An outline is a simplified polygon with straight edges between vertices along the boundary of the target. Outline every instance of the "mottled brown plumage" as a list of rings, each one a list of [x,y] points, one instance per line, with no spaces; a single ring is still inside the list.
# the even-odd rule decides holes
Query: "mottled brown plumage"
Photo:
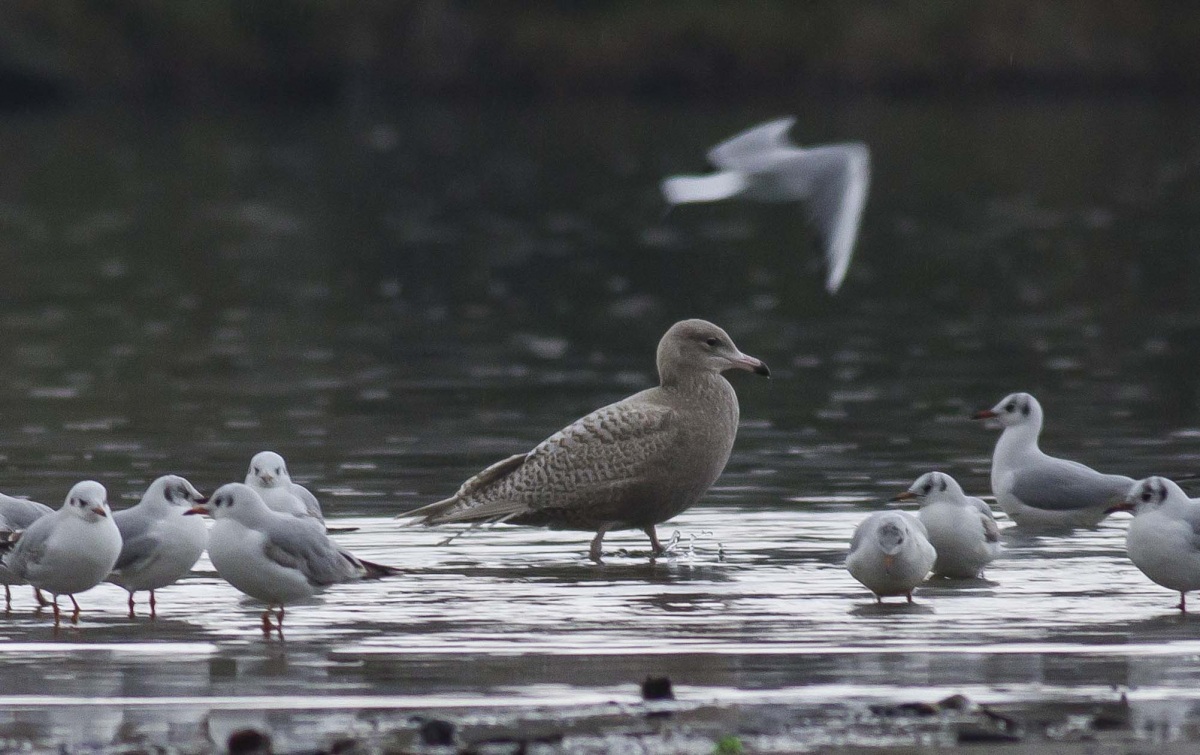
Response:
[[[739,352],[723,329],[702,320],[686,320],[673,325],[660,341],[657,356],[660,385],[594,411],[551,436],[528,453],[501,460],[466,481],[452,497],[401,515],[418,518],[425,524],[500,522],[597,532],[589,555],[599,561],[602,536],[611,529],[642,529],[649,536],[655,553],[661,550],[653,528],[694,504],[720,475],[730,455],[738,424],[739,408],[734,389],[720,373],[730,368],[770,374],[763,362]]]

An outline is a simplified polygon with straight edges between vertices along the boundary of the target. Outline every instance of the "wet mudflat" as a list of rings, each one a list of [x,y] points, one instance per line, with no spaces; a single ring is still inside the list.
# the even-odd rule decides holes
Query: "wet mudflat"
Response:
[[[72,482],[90,476],[107,484],[114,507],[128,506],[158,473],[181,472],[205,492],[242,476],[252,453],[271,447],[287,456],[293,477],[315,489],[352,552],[405,570],[393,579],[337,587],[288,610],[284,638],[262,636],[257,605],[243,599],[202,560],[192,576],[159,594],[159,619],[126,618],[124,592],[107,584],[81,596],[83,621],[55,632],[22,588],[0,624],[0,744],[44,750],[105,751],[140,744],[200,751],[246,725],[273,731],[278,749],[312,748],[349,735],[374,749],[418,747],[416,715],[456,723],[459,744],[536,735],[544,752],[709,752],[728,736],[755,752],[953,745],[974,711],[921,714],[886,706],[962,695],[1023,723],[1022,747],[1185,747],[1197,729],[1200,623],[1173,610],[1178,597],[1148,582],[1124,556],[1124,517],[1076,534],[1032,538],[1006,533],[1006,552],[979,581],[929,583],[913,605],[878,605],[840,566],[853,525],[924,472],[940,468],[983,495],[995,433],[966,418],[1014,389],[1035,392],[1046,409],[1045,450],[1133,476],[1200,472],[1200,374],[1193,221],[1200,206],[1196,145],[1172,125],[1188,113],[1137,102],[1114,108],[1074,104],[941,110],[874,103],[815,115],[810,138],[861,137],[877,149],[876,176],[861,247],[840,297],[825,297],[795,209],[728,208],[663,216],[653,186],[661,172],[699,169],[703,147],[779,106],[722,115],[586,107],[489,113],[484,121],[441,107],[364,123],[317,116],[280,129],[263,113],[210,121],[124,124],[93,114],[4,122],[22,192],[6,194],[0,229],[14,257],[0,313],[0,469],[4,489],[57,505]],[[449,494],[478,468],[530,446],[578,415],[652,383],[654,343],[673,320],[707,316],[773,368],[770,383],[734,374],[744,420],[729,469],[703,503],[659,529],[673,552],[652,562],[641,533],[610,534],[602,566],[586,561],[587,534],[498,526],[465,533],[404,527],[392,515]],[[643,705],[637,685],[649,675],[672,679],[676,702]],[[1125,694],[1118,724],[1094,725]]]

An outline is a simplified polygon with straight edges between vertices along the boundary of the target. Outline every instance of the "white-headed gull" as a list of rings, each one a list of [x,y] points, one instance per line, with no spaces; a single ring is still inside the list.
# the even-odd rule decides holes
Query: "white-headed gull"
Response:
[[[881,603],[883,597],[904,595],[912,603],[912,591],[925,580],[936,560],[936,551],[929,541],[924,525],[914,516],[902,511],[884,511],[871,514],[855,528],[845,566],[852,576],[875,594],[877,601]]]
[[[982,499],[966,495],[957,481],[948,474],[935,471],[922,475],[905,491],[896,496],[893,501],[916,501],[919,505],[918,519],[925,525],[929,540],[938,555],[932,571],[937,576],[967,579],[979,576],[984,567],[998,556],[1002,549],[1000,532],[990,508]]]
[[[1200,588],[1200,501],[1190,499],[1176,483],[1163,477],[1152,477],[1136,482],[1125,500],[1114,509],[1133,511],[1134,517],[1127,530],[1126,542],[1127,552],[1133,563],[1153,582],[1180,593],[1179,609],[1186,613],[1186,593]]]

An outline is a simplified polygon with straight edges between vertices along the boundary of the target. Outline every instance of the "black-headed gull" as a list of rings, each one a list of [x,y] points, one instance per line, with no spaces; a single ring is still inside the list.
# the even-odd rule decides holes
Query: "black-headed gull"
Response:
[[[929,541],[936,550],[937,558],[933,568],[934,576],[967,579],[979,576],[984,567],[998,556],[1002,549],[1000,532],[990,508],[982,499],[966,495],[957,481],[948,474],[935,471],[922,475],[905,491],[896,496],[893,501],[916,501],[919,505],[918,519],[925,525]]]
[[[207,541],[207,528],[200,518],[185,515],[193,506],[206,500],[185,478],[169,474],[153,481],[137,504],[130,508],[114,512],[113,518],[121,534],[123,543],[119,558],[107,580],[127,590],[130,619],[135,615],[135,592],[149,591],[150,618],[156,618],[156,591],[173,583],[189,572],[204,551]]]
[[[1013,393],[989,409],[976,412],[974,419],[997,419],[1004,428],[994,450],[991,473],[992,489],[999,507],[1019,526],[1033,528],[1095,527],[1124,498],[1135,480],[1123,475],[1101,473],[1080,463],[1050,456],[1042,452],[1038,445],[1038,439],[1043,423],[1043,411],[1037,400],[1028,393]]]
[[[936,560],[937,554],[927,535],[925,527],[915,516],[902,511],[874,512],[857,526],[851,540],[845,566],[851,575],[875,594],[877,602],[882,603],[883,597],[904,595],[911,604],[913,590],[926,579]]]
[[[255,489],[269,508],[276,511],[302,517],[311,517],[324,523],[324,516],[318,500],[309,490],[291,480],[285,460],[280,454],[270,451],[264,451],[258,453],[252,458],[243,483]]]
[[[739,407],[734,389],[721,373],[732,368],[769,376],[766,364],[739,351],[725,331],[704,320],[687,320],[674,324],[660,340],[656,355],[661,384],[594,411],[546,439],[529,452],[500,461],[467,480],[452,497],[400,515],[418,518],[425,524],[501,522],[596,532],[589,551],[590,559],[600,561],[603,536],[612,529],[640,529],[649,537],[654,554],[663,552],[654,527],[692,506],[721,474],[730,455],[738,427]]]
[[[13,533],[26,529],[36,520],[54,511],[43,503],[0,494],[0,532]],[[10,586],[28,584],[25,580],[19,578],[0,563],[0,582],[4,587],[6,612],[11,610],[11,595]],[[34,588],[35,597],[39,605],[48,605],[48,603],[36,588]]]
[[[801,147],[792,144],[786,137],[796,118],[786,117],[757,125],[713,147],[706,156],[719,172],[701,176],[672,176],[662,181],[661,187],[664,197],[671,205],[738,198],[766,202],[803,201],[811,221],[822,236],[828,270],[825,288],[832,294],[838,290],[849,267],[870,182],[870,151],[865,144],[853,142]]]
[[[74,596],[99,584],[111,571],[121,551],[121,535],[111,515],[104,486],[94,481],[82,481],[73,486],[61,508],[55,512],[37,519],[28,529],[15,534],[11,549],[3,558],[4,565],[19,578],[51,594],[56,626],[60,620],[59,595],[70,596],[73,606],[72,621],[77,623],[81,610]]]
[[[1125,500],[1113,509],[1131,511],[1135,514],[1127,530],[1126,545],[1129,558],[1150,580],[1166,588],[1180,593],[1179,609],[1186,613],[1186,593],[1200,588],[1200,501],[1192,499],[1173,481],[1157,476],[1138,481],[1129,491]]]
[[[241,483],[229,483],[217,489],[208,502],[191,508],[191,514],[210,514],[215,521],[209,533],[208,554],[219,575],[240,591],[268,604],[262,616],[263,632],[272,630],[271,609],[277,607],[277,629],[282,633],[284,606],[309,597],[322,588],[335,584],[359,579],[384,577],[397,573],[396,569],[359,559],[341,548],[329,538],[322,523],[313,518],[279,513],[269,508],[254,489]]]

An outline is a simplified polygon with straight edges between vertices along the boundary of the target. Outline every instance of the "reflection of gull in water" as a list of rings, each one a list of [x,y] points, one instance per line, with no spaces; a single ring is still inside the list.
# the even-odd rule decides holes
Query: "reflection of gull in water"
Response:
[[[1004,428],[994,450],[991,474],[992,489],[998,504],[1019,526],[1041,528],[1094,526],[1107,516],[1112,507],[1123,501],[1134,480],[1126,476],[1100,473],[1080,463],[1049,456],[1038,448],[1038,439],[1043,423],[1043,413],[1039,402],[1028,393],[1014,393],[1004,398],[991,409],[978,411],[974,419],[997,419]]]
[[[789,143],[787,133],[796,119],[788,117],[760,124],[713,147],[706,156],[719,172],[701,176],[672,176],[662,182],[662,192],[670,204],[718,201],[735,197],[764,202],[804,201],[810,219],[822,237],[828,269],[826,288],[833,294],[840,287],[849,266],[869,185],[870,173],[870,153],[866,144],[851,142],[801,148]]]
[[[1125,501],[1113,509],[1135,512],[1127,532],[1126,545],[1130,560],[1153,582],[1180,593],[1179,610],[1186,612],[1186,592],[1200,588],[1200,502],[1190,499],[1173,481],[1160,477],[1151,477],[1134,484]]]

